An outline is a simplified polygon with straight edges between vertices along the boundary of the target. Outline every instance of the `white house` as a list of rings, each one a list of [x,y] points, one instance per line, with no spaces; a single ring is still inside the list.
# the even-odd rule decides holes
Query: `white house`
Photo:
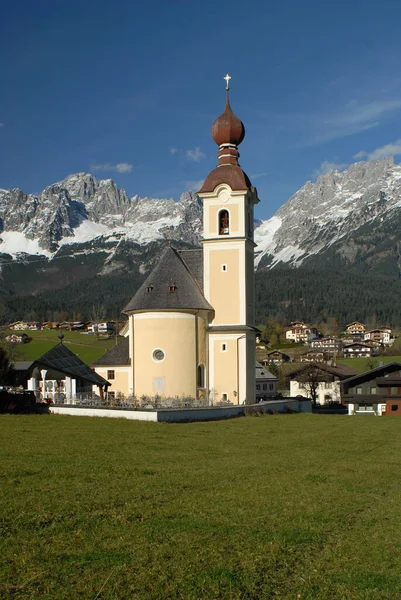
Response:
[[[375,341],[379,342],[384,345],[389,345],[391,344],[390,340],[391,336],[391,329],[385,328],[376,329],[366,332],[364,335],[364,340],[366,341],[370,340],[371,341]]]
[[[307,398],[311,398],[313,387],[316,392],[316,402],[321,405],[333,402],[341,402],[341,390],[340,385],[341,381],[355,374],[355,370],[343,365],[335,367],[322,363],[311,363],[301,367],[289,375],[290,381],[290,397],[303,396]]]

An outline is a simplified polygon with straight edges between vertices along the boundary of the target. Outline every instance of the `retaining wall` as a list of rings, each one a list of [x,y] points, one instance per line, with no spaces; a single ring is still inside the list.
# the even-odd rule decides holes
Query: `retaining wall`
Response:
[[[81,407],[72,405],[49,405],[49,411],[54,414],[60,414],[76,416],[104,417],[157,422],[184,422],[207,421],[234,418],[252,413],[281,413],[289,411],[300,412],[312,412],[311,400],[286,398],[279,400],[273,400],[251,405],[244,405],[221,407],[206,407],[178,409],[136,410],[113,408]]]

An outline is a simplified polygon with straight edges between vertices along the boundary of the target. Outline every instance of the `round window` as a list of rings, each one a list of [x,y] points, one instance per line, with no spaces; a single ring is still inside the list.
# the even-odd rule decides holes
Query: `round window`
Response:
[[[165,357],[165,356],[164,352],[160,349],[156,349],[153,353],[153,359],[157,361],[162,361]]]

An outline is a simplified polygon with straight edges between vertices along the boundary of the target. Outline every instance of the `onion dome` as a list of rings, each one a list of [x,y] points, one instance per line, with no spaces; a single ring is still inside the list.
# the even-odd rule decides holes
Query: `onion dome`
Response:
[[[235,116],[231,109],[229,101],[229,92],[227,88],[226,95],[226,104],[224,112],[215,120],[212,126],[212,135],[213,139],[217,145],[230,144],[237,146],[243,141],[245,134],[245,129],[243,124],[239,118]]]
[[[226,81],[226,104],[223,112],[214,122],[212,126],[212,138],[219,147],[217,156],[218,160],[217,166],[207,177],[198,193],[206,193],[213,192],[219,184],[226,183],[230,186],[232,190],[244,190],[248,189],[253,192],[256,191],[246,174],[241,168],[238,162],[239,155],[238,146],[243,140],[245,135],[245,127],[239,118],[235,116],[231,109],[229,99],[229,90],[228,83],[231,78],[228,74],[224,78]]]

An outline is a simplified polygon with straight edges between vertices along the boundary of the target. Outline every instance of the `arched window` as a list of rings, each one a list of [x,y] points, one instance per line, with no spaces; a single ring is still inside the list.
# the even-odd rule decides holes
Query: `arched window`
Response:
[[[204,366],[203,364],[199,364],[197,368],[197,386],[200,388],[204,388],[205,386],[204,376],[205,372]]]
[[[229,214],[227,210],[221,210],[219,213],[219,235],[228,235],[229,233]]]

